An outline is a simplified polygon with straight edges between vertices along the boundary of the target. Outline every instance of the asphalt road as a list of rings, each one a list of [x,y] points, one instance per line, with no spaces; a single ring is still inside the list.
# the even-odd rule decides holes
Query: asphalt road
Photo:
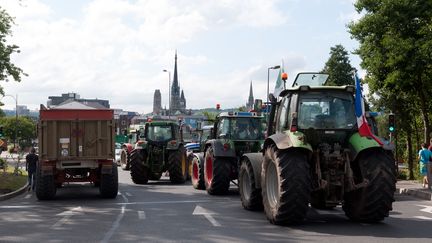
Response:
[[[136,185],[132,183],[128,172],[119,170],[120,194],[116,199],[100,199],[98,189],[88,185],[70,185],[58,190],[56,199],[52,201],[38,201],[33,193],[29,192],[12,199],[0,203],[0,242],[8,241],[17,242],[201,242],[348,242],[432,242],[432,201],[424,201],[407,196],[397,195],[393,213],[383,223],[373,224],[364,224],[351,222],[345,216],[340,207],[330,211],[322,211],[310,209],[306,220],[303,224],[295,226],[274,226],[267,221],[263,212],[252,212],[244,210],[241,206],[237,188],[233,188],[228,196],[210,196],[204,191],[194,190],[190,184],[180,185],[171,185],[167,179],[157,182],[152,182],[147,185]]]

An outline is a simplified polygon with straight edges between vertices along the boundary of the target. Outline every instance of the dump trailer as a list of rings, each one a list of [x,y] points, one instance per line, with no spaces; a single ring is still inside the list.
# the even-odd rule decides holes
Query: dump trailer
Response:
[[[118,191],[118,173],[116,164],[114,162],[114,152],[115,138],[114,129],[113,110],[105,109],[80,110],[76,109],[41,109],[38,127],[39,151],[40,155],[36,178],[36,195],[39,200],[43,200],[54,199],[57,188],[61,188],[63,183],[78,183],[89,182],[98,187],[102,197],[107,198],[116,198]]]

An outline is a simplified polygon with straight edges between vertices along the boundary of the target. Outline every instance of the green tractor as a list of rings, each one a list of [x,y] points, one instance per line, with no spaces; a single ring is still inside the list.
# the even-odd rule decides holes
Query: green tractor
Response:
[[[206,189],[209,194],[216,194],[220,195],[228,193],[230,182],[234,180],[238,179],[239,163],[240,157],[245,153],[256,152],[260,151],[264,141],[265,121],[264,117],[260,114],[255,112],[223,112],[217,116],[210,139],[205,142],[205,146],[204,153],[197,154],[192,161],[192,185],[196,181],[197,185],[201,184],[201,186],[193,186],[198,189]]]
[[[310,205],[318,209],[330,209],[341,204],[347,217],[354,221],[367,222],[378,222],[387,217],[392,209],[396,182],[394,160],[390,146],[371,133],[365,134],[366,125],[360,127],[357,123],[359,98],[362,103],[362,97],[359,86],[323,86],[329,75],[317,73],[299,73],[296,78],[292,88],[286,89],[280,95],[281,99],[279,103],[274,96],[270,95],[271,109],[269,116],[268,132],[269,136],[265,141],[262,152],[245,154],[241,159],[239,178],[239,188],[243,208],[250,210],[257,210],[263,207],[269,221],[274,224],[287,224],[300,223],[305,217]]]
[[[184,183],[187,178],[187,174],[188,162],[186,158],[186,150],[184,147],[179,125],[175,122],[171,121],[153,121],[145,123],[144,129],[140,132],[139,139],[130,154],[130,173],[133,182],[137,184],[146,184],[150,180],[159,180],[165,171],[169,172],[170,181],[173,183]]]

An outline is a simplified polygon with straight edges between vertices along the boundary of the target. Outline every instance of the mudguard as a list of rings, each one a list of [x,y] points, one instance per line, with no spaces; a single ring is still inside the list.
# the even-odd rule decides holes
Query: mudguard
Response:
[[[199,152],[201,153],[194,153],[193,156],[197,158],[199,162],[199,163],[203,163],[204,159],[204,152]]]
[[[384,149],[377,141],[372,138],[368,137],[360,136],[359,133],[355,133],[350,137],[349,142],[351,148],[350,151],[351,160],[355,160],[358,154],[363,151],[367,149],[374,148],[379,148]]]
[[[245,159],[249,160],[251,164],[253,169],[254,175],[255,181],[256,179],[255,186],[257,188],[261,188],[261,173],[263,160],[264,158],[262,153],[246,153],[241,157],[242,164]]]
[[[126,148],[127,152],[130,154],[133,149],[133,145],[129,143],[125,143],[121,146],[125,148]]]
[[[236,155],[233,143],[228,140],[222,139],[214,139],[206,142],[206,147],[208,146],[212,146],[213,148],[213,153],[215,157],[236,157]],[[224,144],[229,144],[229,148],[224,148]]]
[[[141,141],[143,142],[136,143],[135,148],[136,149],[147,149],[148,145],[148,142],[146,141]]]
[[[281,150],[284,149],[292,148],[293,147],[298,148],[302,148],[306,149],[311,152],[313,152],[312,148],[310,144],[303,142],[305,141],[305,137],[303,133],[298,131],[294,132],[288,131],[284,131],[286,132],[277,133],[272,135],[265,140],[264,144],[264,148],[268,148],[267,147],[272,144],[275,144],[277,148]]]
[[[168,142],[167,145],[166,149],[169,150],[178,150],[179,147],[183,145],[183,143],[181,143],[175,140],[172,140]]]

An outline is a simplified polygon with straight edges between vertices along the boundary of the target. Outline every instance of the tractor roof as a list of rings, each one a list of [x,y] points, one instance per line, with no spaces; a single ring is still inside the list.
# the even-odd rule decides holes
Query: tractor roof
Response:
[[[219,114],[218,117],[243,117],[258,118],[262,118],[264,117],[261,113],[253,112],[223,112]]]
[[[162,126],[173,125],[171,124],[175,125],[178,125],[178,123],[173,121],[152,121],[150,122],[146,122],[146,126],[148,123],[148,125],[153,126]]]
[[[337,86],[313,86],[303,85],[301,86],[297,86],[286,89],[281,92],[279,96],[283,97],[290,93],[306,92],[315,91],[321,91],[325,92],[332,91],[344,91],[346,92],[353,93],[354,95],[355,87],[351,85]]]

